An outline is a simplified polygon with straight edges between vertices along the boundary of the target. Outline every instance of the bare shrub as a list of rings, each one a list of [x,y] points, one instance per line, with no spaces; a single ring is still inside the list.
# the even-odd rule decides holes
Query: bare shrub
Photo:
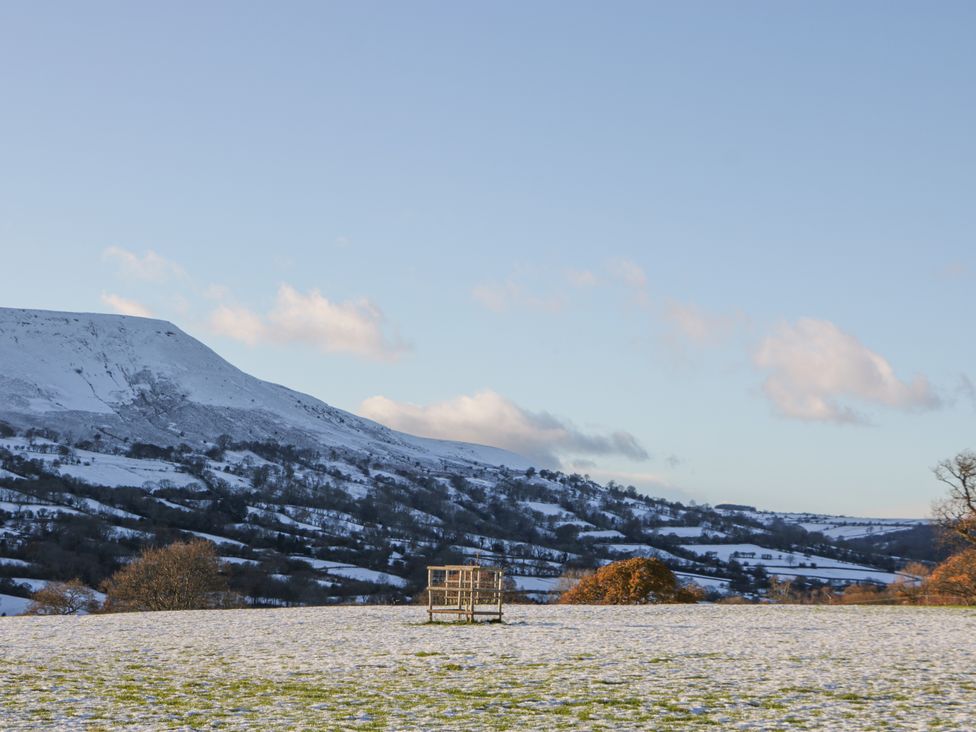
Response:
[[[226,607],[238,604],[235,596],[229,593],[226,578],[221,574],[219,559],[213,544],[203,540],[195,540],[187,543],[177,542],[161,548],[146,549],[138,558],[116,573],[102,585],[107,597],[105,609],[109,612],[182,610]]]
[[[26,610],[24,614],[35,615],[70,615],[82,612],[92,612],[98,609],[99,605],[93,590],[84,585],[79,579],[73,579],[67,582],[50,582],[32,595],[32,601]]]

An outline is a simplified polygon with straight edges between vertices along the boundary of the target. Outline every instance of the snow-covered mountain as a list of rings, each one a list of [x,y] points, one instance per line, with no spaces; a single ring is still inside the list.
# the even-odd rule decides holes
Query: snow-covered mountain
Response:
[[[558,593],[560,574],[634,556],[656,557],[715,596],[729,592],[762,593],[771,576],[823,587],[866,581],[884,584],[907,579],[900,572],[908,559],[931,559],[931,533],[925,523],[766,512],[735,504],[687,506],[574,474],[531,468],[520,457],[495,448],[411,437],[334,408],[311,397],[250,377],[168,322],[145,318],[0,309],[0,614],[19,611],[31,590],[48,580],[80,578],[94,588],[145,546],[196,536],[215,543],[234,588],[254,604],[314,604],[362,599],[405,599],[422,588],[428,564],[452,564],[475,558],[504,566],[514,588],[537,600]]]
[[[409,436],[335,408],[314,398],[247,375],[169,322],[139,317],[0,308],[0,419],[21,428],[46,427],[75,437],[161,444],[210,444],[221,434],[237,440],[271,439],[304,447],[339,447],[380,457],[391,462],[432,464],[447,461],[475,462],[526,468],[526,458],[495,448]]]

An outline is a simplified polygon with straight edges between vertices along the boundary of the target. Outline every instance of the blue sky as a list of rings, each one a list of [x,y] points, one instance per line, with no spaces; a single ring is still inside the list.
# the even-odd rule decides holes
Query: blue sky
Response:
[[[407,430],[499,444],[595,477],[701,502],[743,501],[769,508],[921,516],[941,491],[928,470],[939,460],[974,444],[976,349],[972,338],[976,165],[976,48],[971,42],[976,12],[970,3],[422,3],[93,3],[4,4],[0,11],[0,229],[5,306],[151,314],[173,321],[245,370]]]

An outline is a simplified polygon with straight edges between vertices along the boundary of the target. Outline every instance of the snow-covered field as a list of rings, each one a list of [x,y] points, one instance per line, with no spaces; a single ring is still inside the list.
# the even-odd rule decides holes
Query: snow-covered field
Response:
[[[894,572],[888,572],[861,565],[812,554],[792,553],[760,546],[755,544],[686,544],[683,548],[701,556],[710,555],[726,562],[733,558],[746,566],[764,565],[769,574],[788,579],[801,576],[814,579],[827,580],[867,580],[889,585],[899,579],[911,579],[910,575]]]
[[[139,614],[58,618],[0,618],[0,712],[4,729],[394,729],[398,730],[595,729],[633,730],[711,727],[715,729],[976,729],[976,610],[935,608],[756,606],[690,606],[596,607],[517,606],[509,608],[504,625],[426,625],[422,607],[352,607]]]

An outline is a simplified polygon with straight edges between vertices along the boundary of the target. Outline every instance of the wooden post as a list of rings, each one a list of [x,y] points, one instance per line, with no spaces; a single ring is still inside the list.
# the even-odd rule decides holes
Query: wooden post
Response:
[[[498,620],[501,621],[502,617],[503,591],[504,591],[503,578],[503,574],[499,571],[496,575],[495,579],[497,588],[497,604]]]
[[[469,583],[468,606],[468,622],[473,622],[474,620],[475,586],[474,584],[475,580],[475,569],[469,569],[468,572]]]
[[[429,622],[433,622],[433,580],[433,569],[428,566],[428,581],[427,585],[428,603],[428,610]]]

